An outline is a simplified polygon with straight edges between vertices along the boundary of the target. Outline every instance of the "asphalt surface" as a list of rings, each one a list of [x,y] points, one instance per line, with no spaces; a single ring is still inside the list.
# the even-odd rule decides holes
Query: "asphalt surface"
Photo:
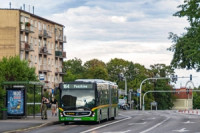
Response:
[[[101,124],[87,123],[69,123],[69,125],[65,125],[62,123],[58,123],[57,119],[56,117],[49,118],[47,121],[41,120],[23,120],[17,124],[12,120],[8,120],[7,123],[9,123],[7,126],[10,126],[10,123],[15,127],[22,127],[27,129],[21,129],[14,132],[21,133],[56,133],[60,132],[65,133],[180,133],[184,132],[187,133],[200,133],[200,125],[199,127],[200,120],[200,116],[196,115],[182,114],[175,111],[143,111],[125,110],[127,111],[120,110],[118,116],[115,120],[102,122]],[[0,120],[0,132],[2,132],[2,127],[4,128],[6,121],[1,122]],[[32,128],[29,127],[34,127]],[[10,132],[5,132],[8,133]]]
[[[40,128],[44,126],[48,126],[59,123],[58,121],[58,117],[56,116],[51,116],[51,110],[48,110],[48,118],[47,120],[43,120],[42,121],[41,116],[35,116],[35,118],[32,116],[28,116],[27,118],[15,119],[0,120],[0,133],[11,133],[22,132],[29,131],[35,129]]]

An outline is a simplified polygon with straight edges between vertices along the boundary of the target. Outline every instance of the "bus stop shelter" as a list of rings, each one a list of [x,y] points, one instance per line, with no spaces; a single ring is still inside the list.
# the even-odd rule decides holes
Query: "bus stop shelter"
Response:
[[[28,100],[33,105],[33,109],[31,109],[32,112],[30,113],[34,116],[32,117],[35,118],[36,110],[36,97],[39,98],[37,97],[41,98],[39,99],[41,102],[41,99],[43,92],[44,83],[40,82],[32,81],[7,81],[2,83],[3,87],[6,92],[6,96],[4,100],[4,103],[5,107],[3,111],[3,119],[19,117],[27,117],[28,113],[27,107],[28,105]],[[31,94],[31,98],[27,96]]]

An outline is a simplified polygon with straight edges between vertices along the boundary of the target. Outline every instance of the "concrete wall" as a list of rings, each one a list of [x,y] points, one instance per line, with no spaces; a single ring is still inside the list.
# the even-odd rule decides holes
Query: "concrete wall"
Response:
[[[19,21],[19,11],[17,10],[0,10],[0,59],[4,56],[12,56],[19,55]]]
[[[176,101],[174,103],[174,107],[171,109],[179,110],[192,109],[193,107],[193,99],[176,99]]]

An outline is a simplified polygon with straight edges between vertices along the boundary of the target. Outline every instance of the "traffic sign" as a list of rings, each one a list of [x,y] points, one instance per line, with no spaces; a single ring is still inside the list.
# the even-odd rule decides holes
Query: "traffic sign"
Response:
[[[39,80],[44,80],[45,77],[44,74],[39,74]]]

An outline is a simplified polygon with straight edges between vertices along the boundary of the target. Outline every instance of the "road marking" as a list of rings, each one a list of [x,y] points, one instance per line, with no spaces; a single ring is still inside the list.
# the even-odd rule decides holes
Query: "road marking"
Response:
[[[115,132],[102,132],[105,133],[126,133],[131,131],[132,130],[127,130],[127,131]]]
[[[128,116],[120,115],[128,118],[121,119],[123,120],[120,120],[110,123],[96,127],[85,131],[79,133],[85,133],[93,131],[101,128],[104,127],[117,123],[123,121],[133,118],[129,116],[127,117]]]
[[[159,123],[148,129],[141,132],[139,133],[144,133],[148,132],[153,129],[161,125],[165,122],[171,118],[169,117],[166,118],[166,119]]]
[[[153,117],[153,118],[141,119],[144,120],[152,120],[157,119]]]
[[[190,123],[194,123],[196,122],[186,121],[188,122],[183,122],[187,124]]]
[[[140,124],[146,124],[146,122],[142,122],[144,123],[131,123],[127,125],[129,125]]]
[[[172,131],[179,132],[188,132],[190,130],[184,130],[187,128],[183,128],[179,130],[174,130]]]

